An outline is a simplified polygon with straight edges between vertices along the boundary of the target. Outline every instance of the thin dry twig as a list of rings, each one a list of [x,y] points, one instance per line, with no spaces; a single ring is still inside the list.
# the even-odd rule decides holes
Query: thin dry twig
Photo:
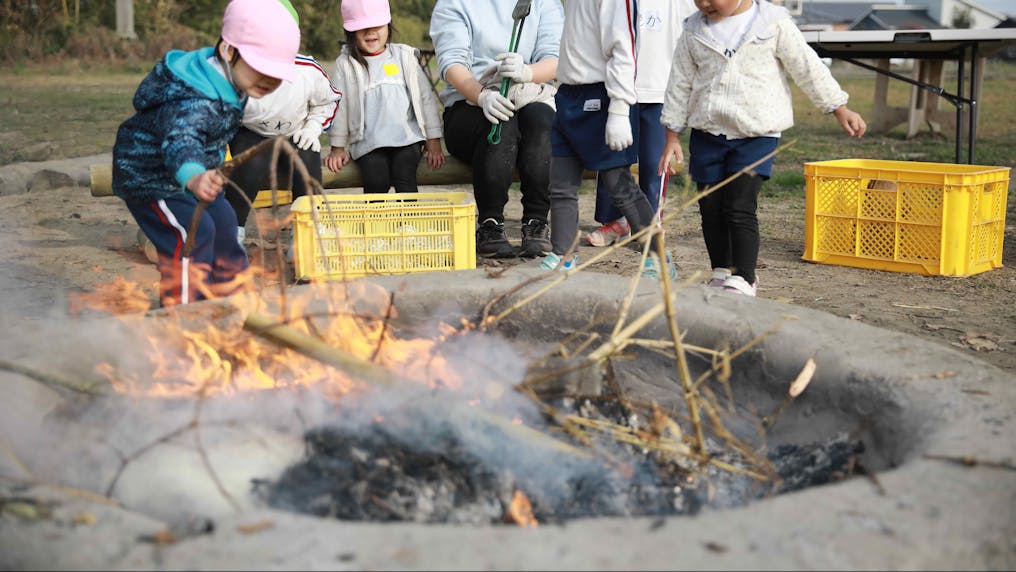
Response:
[[[939,460],[951,462],[963,465],[969,467],[974,467],[981,466],[1016,471],[1016,465],[1011,460],[1001,461],[980,459],[969,455],[963,455],[959,456],[928,453],[923,455],[923,458],[934,460]]]
[[[8,361],[4,359],[0,359],[0,369],[23,375],[49,386],[91,396],[102,395],[102,392],[96,389],[100,384],[94,382],[84,386],[80,386],[65,380],[58,378],[51,374],[39,371],[23,365]]]
[[[26,479],[0,474],[0,478],[26,485],[36,486],[56,491],[85,499],[90,501],[112,506],[121,506],[120,502],[106,496],[102,496],[92,492],[72,487],[30,479]]]
[[[809,358],[796,378],[790,385],[788,389],[787,395],[775,412],[770,415],[763,418],[763,425],[767,430],[772,428],[776,421],[793,400],[801,394],[805,390],[812,380],[817,367],[816,363],[813,358]]]

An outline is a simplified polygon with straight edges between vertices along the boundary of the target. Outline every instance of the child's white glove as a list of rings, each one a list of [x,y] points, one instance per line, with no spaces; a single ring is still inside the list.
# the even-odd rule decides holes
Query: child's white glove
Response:
[[[478,97],[478,104],[482,109],[484,114],[488,121],[495,125],[503,121],[508,121],[514,114],[515,105],[508,99],[500,94],[498,91],[488,89],[482,91]]]
[[[295,145],[302,150],[310,150],[314,152],[320,152],[321,146],[319,138],[322,132],[322,126],[316,122],[307,121],[304,126],[293,134],[292,138]]]
[[[520,54],[512,52],[498,54],[495,59],[501,62],[498,66],[497,70],[500,77],[507,78],[519,83],[524,83],[531,82],[533,77],[532,69],[526,64]]]
[[[628,113],[623,114],[609,112],[606,124],[605,135],[605,141],[609,148],[614,151],[621,151],[627,148],[633,144],[633,136]]]

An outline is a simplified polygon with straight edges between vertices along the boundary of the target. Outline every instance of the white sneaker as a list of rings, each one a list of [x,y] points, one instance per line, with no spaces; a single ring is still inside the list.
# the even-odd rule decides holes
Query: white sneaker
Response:
[[[755,297],[757,289],[757,278],[754,284],[748,284],[743,277],[736,275],[731,275],[723,282],[723,289],[727,291],[743,294],[749,296]]]
[[[717,288],[721,288],[724,286],[724,282],[731,276],[731,271],[727,268],[713,268],[711,277],[707,284],[710,287]]]

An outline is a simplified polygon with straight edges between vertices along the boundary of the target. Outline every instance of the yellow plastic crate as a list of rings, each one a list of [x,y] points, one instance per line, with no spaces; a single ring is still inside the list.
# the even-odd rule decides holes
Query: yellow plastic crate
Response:
[[[256,209],[261,208],[271,207],[272,203],[272,191],[269,189],[260,190],[254,201],[252,201],[252,208]],[[281,206],[292,202],[292,192],[288,190],[277,190],[277,204]]]
[[[828,264],[929,275],[966,276],[1001,267],[1006,209],[1010,169],[1006,167],[859,159],[805,163],[806,193],[805,260]]]
[[[476,207],[470,195],[464,192],[407,193],[342,195],[338,194],[297,198],[292,205],[294,248],[294,264],[297,278],[305,280],[338,280],[372,275],[413,273],[476,268],[475,239]]]
[[[271,189],[261,189],[252,202],[252,208],[256,209],[270,207],[272,204],[272,193]],[[277,205],[285,205],[292,202],[292,192],[288,190],[277,190]],[[232,155],[227,145],[225,159],[225,161],[232,160]]]

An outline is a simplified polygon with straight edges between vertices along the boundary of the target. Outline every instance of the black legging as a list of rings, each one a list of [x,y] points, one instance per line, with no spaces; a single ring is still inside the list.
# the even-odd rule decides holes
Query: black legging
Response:
[[[450,154],[472,166],[474,194],[477,205],[479,222],[489,218],[503,222],[514,170],[518,168],[522,193],[523,221],[534,219],[547,222],[550,207],[549,190],[551,149],[550,144],[550,131],[554,116],[554,109],[544,103],[531,103],[518,110],[510,120],[502,123],[500,144],[492,145],[486,141],[491,125],[478,107],[461,100],[445,110],[443,117],[445,142]]]
[[[762,177],[744,174],[699,200],[702,230],[712,268],[733,268],[733,274],[741,276],[750,284],[755,284],[755,273],[759,250],[759,225],[757,215],[758,196],[763,182]],[[702,190],[709,185],[700,182],[697,187]]]
[[[261,189],[271,189],[270,170],[272,153],[270,148],[246,161],[234,170],[230,178],[244,193],[253,202]],[[278,188],[282,190],[291,190],[294,199],[306,195],[306,185],[303,179],[295,169],[290,169],[291,161],[288,155],[281,153],[277,166],[277,178]],[[241,127],[229,145],[231,155],[235,157],[244,151],[255,146],[268,138]],[[231,185],[226,185],[226,198],[236,213],[239,227],[243,227],[249,215],[250,207]],[[310,176],[320,182],[322,177],[322,159],[319,151],[297,149],[299,157],[306,167]]]
[[[396,193],[414,193],[418,192],[417,181],[417,171],[422,155],[422,143],[417,143],[402,147],[383,147],[375,149],[355,160],[361,174],[365,193],[388,193],[390,188],[394,185]]]

